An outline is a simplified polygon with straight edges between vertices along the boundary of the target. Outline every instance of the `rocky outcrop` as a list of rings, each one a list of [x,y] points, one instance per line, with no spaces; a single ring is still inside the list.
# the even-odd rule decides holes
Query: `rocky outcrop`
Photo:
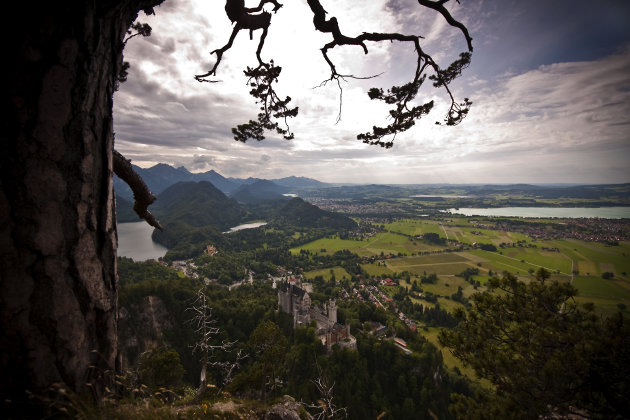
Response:
[[[173,328],[172,318],[163,301],[158,296],[146,296],[137,304],[132,304],[129,308],[121,307],[119,310],[119,350],[122,360],[122,366],[128,366],[133,363],[138,355],[147,350],[158,345],[162,342],[165,330]]]
[[[264,413],[264,416],[259,418],[262,420],[291,420],[312,419],[312,416],[308,414],[300,404],[292,397],[286,395],[282,397],[282,401],[274,405]]]

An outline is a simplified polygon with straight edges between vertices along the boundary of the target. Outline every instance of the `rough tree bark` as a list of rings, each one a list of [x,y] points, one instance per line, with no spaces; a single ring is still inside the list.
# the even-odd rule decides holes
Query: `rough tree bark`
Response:
[[[117,311],[116,238],[112,168],[113,133],[112,118],[112,99],[116,78],[122,64],[123,37],[140,10],[147,10],[164,0],[75,0],[60,2],[23,1],[12,3],[11,21],[16,25],[3,25],[3,109],[0,133],[0,399],[3,410],[24,410],[25,390],[42,394],[52,383],[60,383],[77,392],[91,391],[101,395],[108,373],[114,372],[117,347],[116,329]]]

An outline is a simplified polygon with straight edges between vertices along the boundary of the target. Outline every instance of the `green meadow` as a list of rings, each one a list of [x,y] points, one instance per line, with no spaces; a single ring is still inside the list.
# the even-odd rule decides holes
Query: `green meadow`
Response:
[[[392,254],[397,257],[361,265],[369,276],[389,276],[407,271],[412,277],[412,281],[425,274],[437,273],[439,280],[436,285],[422,285],[423,289],[442,296],[439,300],[441,306],[451,310],[461,304],[445,298],[456,292],[458,286],[462,286],[464,295],[468,296],[475,291],[473,286],[456,276],[467,268],[478,268],[480,273],[473,277],[483,285],[489,277],[490,271],[496,276],[507,270],[525,282],[533,280],[535,271],[542,267],[552,272],[552,280],[571,281],[579,291],[578,302],[595,302],[598,312],[611,313],[625,306],[630,308],[630,242],[622,242],[615,246],[573,239],[557,240],[533,240],[520,233],[507,232],[475,228],[468,218],[454,218],[444,222],[429,220],[400,220],[384,226],[389,231],[364,240],[346,240],[336,237],[319,239],[291,250],[294,254],[303,249],[316,253],[330,254],[345,249],[362,256],[378,256]],[[495,252],[473,249],[457,252],[443,252],[447,247],[427,243],[410,237],[433,232],[470,245],[474,242],[500,244],[522,242],[525,246],[500,248]],[[330,268],[306,273],[308,279],[320,275],[330,279]],[[352,277],[339,267],[333,269],[336,279]],[[613,273],[613,278],[606,280],[600,276],[605,272]]]
[[[385,227],[388,231],[401,233],[414,236],[430,233],[443,234],[443,232],[439,224],[439,222],[430,220],[401,220],[385,225]]]
[[[449,239],[453,239],[466,244],[480,243],[493,244],[497,246],[503,243],[513,243],[528,239],[526,235],[519,233],[485,229],[481,229],[472,227],[444,226],[445,231]]]
[[[306,280],[311,280],[318,276],[322,276],[325,281],[331,281],[333,273],[337,281],[344,279],[351,279],[352,277],[344,268],[336,266],[336,267],[304,272],[303,275]]]
[[[436,346],[441,351],[444,363],[448,368],[453,369],[457,368],[460,372],[462,374],[471,379],[476,381],[484,387],[487,388],[491,388],[491,383],[485,379],[479,379],[474,371],[471,367],[464,366],[463,362],[454,356],[449,349],[445,349],[439,344],[438,335],[441,328],[428,327],[425,329],[419,329],[419,333],[423,336],[430,342]]]
[[[293,254],[297,254],[301,250],[307,250],[313,253],[326,254],[330,255],[337,251],[344,250],[348,250],[360,256],[375,256],[392,254],[396,255],[400,253],[409,255],[413,253],[431,252],[442,249],[439,246],[411,240],[407,237],[396,233],[388,232],[384,232],[364,240],[342,239],[337,236],[330,238],[321,238],[304,245],[295,247],[290,250]]]

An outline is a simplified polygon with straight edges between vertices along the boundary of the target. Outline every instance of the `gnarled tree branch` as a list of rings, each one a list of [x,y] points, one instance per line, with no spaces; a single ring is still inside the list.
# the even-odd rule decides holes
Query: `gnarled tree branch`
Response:
[[[113,168],[116,175],[129,185],[133,192],[134,198],[134,210],[142,220],[143,219],[152,226],[160,230],[163,230],[162,226],[148,210],[148,206],[154,202],[157,198],[151,192],[143,180],[132,168],[130,161],[117,151],[113,149]]]
[[[460,22],[454,19],[448,10],[443,6],[450,0],[440,0],[436,1],[432,0],[418,0],[419,4],[437,11],[443,16],[449,25],[459,28],[462,32],[465,37],[469,51],[472,52],[473,50],[472,42],[472,38],[469,34],[468,29]],[[456,0],[457,3],[460,4],[460,0]]]
[[[359,134],[357,138],[365,143],[390,148],[398,132],[403,132],[415,125],[415,121],[428,114],[434,106],[433,101],[418,105],[411,105],[427,76],[434,82],[432,86],[444,89],[450,98],[450,107],[443,120],[445,125],[457,125],[467,116],[472,103],[467,97],[461,102],[456,101],[449,87],[450,83],[469,65],[472,51],[472,39],[466,27],[452,16],[445,6],[450,0],[417,0],[420,5],[437,11],[452,26],[459,29],[465,37],[469,51],[464,53],[446,69],[441,69],[431,56],[422,50],[420,43],[421,36],[396,33],[364,32],[357,36],[349,36],[342,33],[336,17],[327,18],[327,13],[319,0],[306,0],[313,14],[313,22],[316,30],[331,34],[333,39],[321,48],[322,54],[330,69],[330,76],[319,85],[323,86],[330,81],[336,81],[340,91],[340,110],[337,121],[341,119],[342,93],[341,81],[347,78],[366,79],[376,76],[362,77],[340,74],[328,54],[331,49],[340,46],[353,45],[360,46],[365,54],[368,54],[367,42],[395,41],[412,43],[417,57],[416,71],[412,80],[401,86],[393,86],[385,92],[377,87],[369,90],[368,94],[371,99],[378,99],[395,107],[388,112],[392,122],[384,127],[374,126],[371,132]],[[264,4],[273,3],[275,13],[282,5],[275,0],[262,0],[257,8],[244,8],[244,0],[226,0],[226,14],[236,24],[227,44],[221,48],[210,52],[217,55],[217,61],[211,70],[204,74],[195,76],[199,82],[214,82],[206,78],[214,75],[225,51],[231,48],[237,33],[242,29],[250,29],[250,33],[256,29],[263,29],[256,53],[259,66],[254,69],[248,67],[245,73],[248,78],[248,83],[254,88],[250,92],[261,105],[261,111],[258,115],[258,121],[252,120],[233,129],[235,139],[243,142],[250,138],[258,140],[264,139],[264,130],[275,130],[286,139],[292,139],[294,134],[289,131],[289,127],[282,129],[270,118],[284,118],[286,126],[286,119],[297,115],[298,108],[288,108],[289,96],[282,102],[272,87],[272,82],[277,81],[281,68],[264,62],[261,57],[261,53],[271,20],[271,13],[261,12]]]
[[[213,83],[217,81],[208,80],[207,77],[212,76],[216,76],[216,71],[221,61],[223,54],[232,47],[234,39],[240,30],[247,29],[250,31],[250,40],[254,30],[263,29],[256,54],[260,65],[264,64],[260,56],[271,20],[271,14],[266,12],[262,12],[264,4],[269,3],[274,4],[274,14],[283,6],[275,0],[261,0],[260,4],[255,8],[246,8],[243,0],[227,0],[225,8],[227,15],[235,25],[228,41],[223,47],[209,52],[217,55],[217,60],[212,68],[206,73],[194,76],[197,81]]]
[[[413,43],[417,58],[417,65],[413,80],[402,86],[393,86],[385,95],[382,89],[373,88],[369,92],[370,98],[382,100],[387,103],[395,105],[394,109],[390,110],[390,116],[393,121],[385,127],[374,126],[371,132],[360,134],[356,137],[368,144],[390,148],[397,133],[406,131],[414,125],[416,120],[429,113],[433,107],[432,101],[422,105],[411,107],[407,106],[416,96],[426,77],[426,70],[430,68],[436,74],[429,77],[435,81],[434,87],[444,87],[451,100],[451,105],[444,119],[446,125],[458,125],[467,114],[472,103],[467,98],[462,102],[458,103],[454,98],[448,86],[451,81],[470,63],[470,53],[462,53],[457,61],[450,65],[447,70],[441,70],[431,56],[423,51],[420,45],[420,36],[395,33],[369,33],[365,32],[355,37],[346,36],[340,31],[337,19],[333,17],[326,19],[326,12],[319,0],[306,0],[314,15],[313,22],[316,29],[321,32],[332,34],[333,40],[325,45],[321,50],[324,58],[331,70],[330,80],[338,80],[343,77],[338,73],[334,64],[328,55],[328,51],[338,46],[349,45],[356,45],[361,46],[365,54],[369,53],[365,42],[397,41]],[[444,5],[448,0],[433,1],[425,0],[419,0],[420,4],[438,11],[451,25],[460,28],[467,40],[469,50],[472,51],[472,39],[464,25],[453,19]],[[387,136],[392,136],[391,140],[382,140]]]

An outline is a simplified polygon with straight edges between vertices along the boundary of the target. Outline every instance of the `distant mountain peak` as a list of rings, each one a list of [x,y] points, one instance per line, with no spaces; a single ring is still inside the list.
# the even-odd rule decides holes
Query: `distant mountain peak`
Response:
[[[293,176],[277,179],[267,180],[256,177],[241,178],[225,177],[213,169],[200,173],[193,173],[183,166],[175,167],[165,163],[159,163],[149,168],[143,168],[133,165],[135,170],[143,179],[151,191],[157,195],[177,182],[188,181],[198,182],[203,181],[208,181],[225,194],[234,195],[239,187],[245,185],[255,185],[258,189],[272,190],[276,193],[281,194],[292,192],[296,193],[303,189],[327,187],[331,185],[310,178],[299,176]],[[116,193],[128,200],[133,200],[133,194],[130,188],[115,175],[114,182]],[[254,192],[254,196],[258,195]]]
[[[175,169],[174,167],[168,164],[164,163],[159,163],[147,169]]]

